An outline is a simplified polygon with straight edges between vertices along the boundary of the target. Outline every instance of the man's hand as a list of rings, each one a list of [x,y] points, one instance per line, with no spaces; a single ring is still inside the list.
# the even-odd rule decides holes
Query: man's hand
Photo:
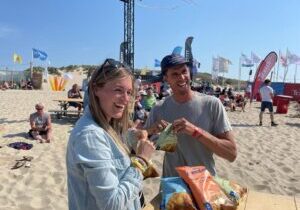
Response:
[[[175,133],[184,133],[188,135],[192,136],[195,131],[196,127],[196,126],[188,121],[184,118],[180,118],[180,119],[175,120],[172,125],[173,125],[173,129]]]
[[[158,121],[151,126],[151,127],[147,129],[148,134],[151,135],[159,133],[165,129],[168,125],[169,123],[167,121],[163,120],[160,120]]]

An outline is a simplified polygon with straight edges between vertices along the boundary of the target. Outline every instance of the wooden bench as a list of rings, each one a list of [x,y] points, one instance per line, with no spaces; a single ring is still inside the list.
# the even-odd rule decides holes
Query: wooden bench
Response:
[[[299,210],[300,208],[300,199],[299,197],[278,195],[253,191],[250,190],[246,196],[240,203],[237,209],[238,210]],[[147,206],[142,209],[145,210],[160,210],[159,205],[161,201],[161,196],[157,195]]]
[[[75,115],[79,116],[83,114],[83,110],[80,111],[76,110],[48,110],[49,113],[52,113],[56,115],[57,119],[61,119],[63,115],[64,116],[67,116],[67,114],[74,114],[72,115],[77,114]]]

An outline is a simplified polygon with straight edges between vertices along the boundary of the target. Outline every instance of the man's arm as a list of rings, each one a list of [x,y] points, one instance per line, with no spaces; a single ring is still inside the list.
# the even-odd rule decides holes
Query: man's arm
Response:
[[[219,156],[231,162],[232,162],[236,159],[237,155],[237,150],[236,145],[234,140],[234,136],[232,131],[230,131],[214,136],[209,133],[202,130],[203,134],[195,137],[196,139],[207,147],[214,153]],[[200,128],[196,128],[197,131]]]
[[[52,128],[51,117],[49,116],[47,120],[47,125],[45,130],[51,130]]]
[[[30,115],[29,119],[31,128],[33,131],[34,131],[38,129],[36,128],[34,120],[32,116]]]
[[[234,136],[232,131],[228,131],[217,135],[215,136],[197,127],[191,123],[186,120],[185,118],[180,118],[182,119],[175,120],[173,124],[175,133],[179,133],[178,132],[187,134],[188,135],[193,136],[196,140],[200,142],[204,145],[210,150],[217,155],[231,162],[232,162],[236,159],[237,155],[237,150],[236,145],[234,140]]]

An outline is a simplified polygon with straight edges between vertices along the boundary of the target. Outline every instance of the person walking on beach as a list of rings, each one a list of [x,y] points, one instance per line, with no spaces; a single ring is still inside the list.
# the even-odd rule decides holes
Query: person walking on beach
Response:
[[[121,209],[126,210],[137,210],[141,209],[141,204],[139,194],[142,189],[143,175],[149,166],[149,161],[155,149],[153,143],[146,139],[147,134],[138,142],[135,156],[129,157],[130,150],[122,139],[129,126],[129,108],[134,96],[134,78],[131,69],[119,62],[112,59],[106,59],[102,65],[94,72],[89,83],[89,105],[86,109],[83,115],[77,122],[70,136],[67,148],[66,162],[67,168],[69,210],[98,210],[102,209],[117,210]]]
[[[264,82],[263,86],[261,87],[259,91],[261,95],[262,100],[261,105],[259,117],[259,125],[262,126],[263,114],[266,108],[268,109],[270,113],[271,125],[272,126],[277,126],[278,124],[274,122],[273,102],[274,92],[272,87],[270,86],[271,82],[268,78]]]
[[[36,112],[35,112],[30,115],[30,124],[31,128],[29,131],[29,135],[36,140],[39,140],[40,144],[41,143],[45,142],[50,143],[52,136],[52,127],[51,118],[48,113],[45,113],[44,110],[44,104],[40,103],[39,103],[35,105]]]
[[[190,72],[185,58],[179,55],[166,55],[161,62],[161,72],[165,81],[169,84],[172,90],[173,94],[165,98],[165,100],[153,107],[145,124],[145,128],[150,136],[160,132],[170,123],[172,123],[173,131],[177,134],[178,142],[175,152],[166,152],[163,164],[163,177],[179,176],[175,169],[178,166],[196,166],[203,165],[212,175],[216,175],[215,163],[213,157],[213,153],[231,162],[235,160],[237,156],[237,151],[232,128],[223,105],[219,99],[213,96],[205,95],[191,90],[191,81]]]

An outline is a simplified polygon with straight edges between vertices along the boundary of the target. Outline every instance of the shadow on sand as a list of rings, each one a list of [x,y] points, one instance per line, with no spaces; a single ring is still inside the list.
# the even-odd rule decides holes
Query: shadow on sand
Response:
[[[257,124],[253,125],[245,124],[231,124],[232,127],[256,127],[260,125]]]
[[[27,122],[28,120],[29,119],[19,120],[9,120],[6,118],[0,118],[0,122],[1,124],[4,123],[18,123]]]
[[[22,132],[18,133],[12,134],[3,135],[2,137],[4,138],[8,138],[21,137],[28,139],[29,137],[27,132]]]
[[[300,128],[300,123],[286,123],[286,125],[294,127],[296,127]]]

